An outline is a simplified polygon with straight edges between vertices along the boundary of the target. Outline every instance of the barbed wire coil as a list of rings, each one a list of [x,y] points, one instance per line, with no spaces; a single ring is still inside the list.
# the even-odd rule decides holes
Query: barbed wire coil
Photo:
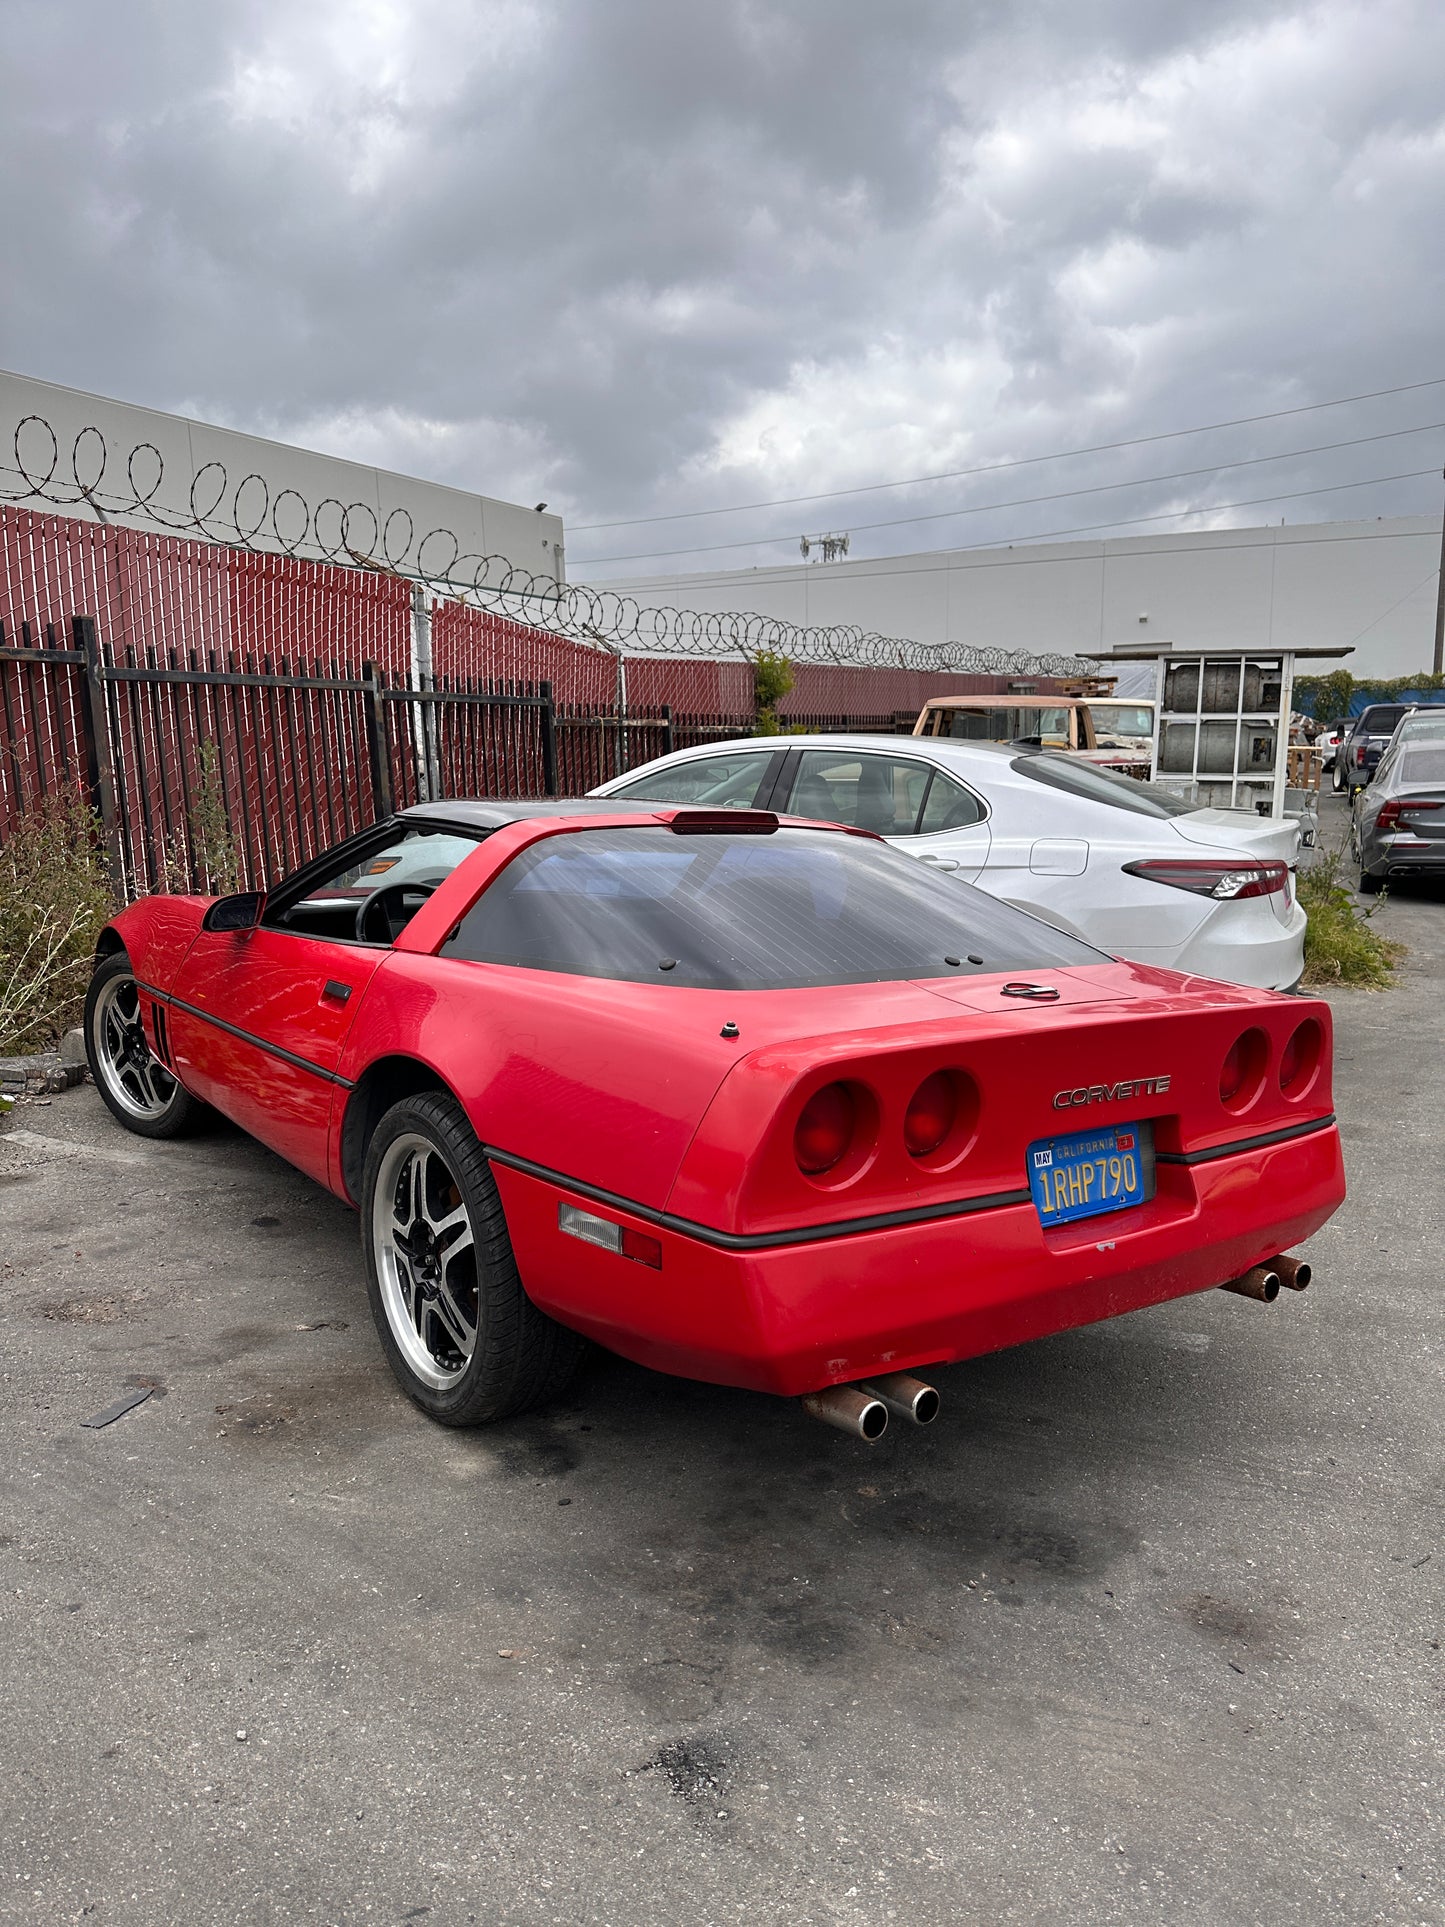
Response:
[[[770,652],[797,664],[996,675],[1081,676],[1098,668],[1095,659],[1052,652],[1033,653],[957,642],[927,643],[843,624],[810,626],[752,611],[702,611],[667,605],[643,605],[624,592],[566,583],[522,567],[503,555],[464,551],[454,531],[436,526],[418,536],[414,517],[399,505],[381,521],[372,505],[327,496],[314,507],[292,486],[274,493],[265,476],[250,470],[232,487],[224,462],[207,461],[190,480],[185,511],[160,503],[165,461],[154,442],[133,445],[124,464],[126,491],[101,489],[111,455],[101,428],[87,424],[74,438],[65,475],[57,432],[43,416],[29,413],[18,422],[13,433],[14,466],[0,463],[0,501],[70,508],[83,504],[103,522],[126,518],[166,533],[258,553],[378,571],[410,579],[440,597],[455,599],[556,636],[638,654],[735,661]]]

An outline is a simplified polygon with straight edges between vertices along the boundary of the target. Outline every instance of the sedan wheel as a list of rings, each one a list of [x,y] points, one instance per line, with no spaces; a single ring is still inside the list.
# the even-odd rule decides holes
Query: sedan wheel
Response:
[[[494,1179],[484,1153],[461,1108],[443,1092],[429,1092],[399,1101],[381,1118],[368,1147],[362,1185],[362,1229],[374,1321],[391,1366],[408,1395],[437,1421],[461,1427],[511,1416],[562,1393],[586,1350],[581,1339],[537,1310],[522,1287]]]
[[[121,1123],[138,1135],[161,1138],[178,1135],[193,1124],[202,1108],[187,1094],[173,1074],[151,1051],[142,1022],[139,991],[128,958],[121,952],[100,961],[88,992],[83,1030],[90,1071],[105,1103]]]

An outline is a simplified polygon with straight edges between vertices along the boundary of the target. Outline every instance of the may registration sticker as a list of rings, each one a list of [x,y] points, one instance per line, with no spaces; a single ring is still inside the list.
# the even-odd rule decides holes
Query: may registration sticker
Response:
[[[1027,1155],[1030,1190],[1042,1224],[1049,1226],[1125,1209],[1143,1202],[1153,1195],[1154,1166],[1151,1128],[1147,1123],[1115,1126],[1038,1141],[1029,1147]]]

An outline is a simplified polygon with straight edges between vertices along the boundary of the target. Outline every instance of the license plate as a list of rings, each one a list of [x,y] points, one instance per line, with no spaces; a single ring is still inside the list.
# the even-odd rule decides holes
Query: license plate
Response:
[[[1153,1194],[1152,1134],[1149,1125],[1131,1124],[1046,1139],[1030,1145],[1027,1155],[1030,1190],[1042,1224],[1051,1226],[1125,1209],[1143,1202]]]

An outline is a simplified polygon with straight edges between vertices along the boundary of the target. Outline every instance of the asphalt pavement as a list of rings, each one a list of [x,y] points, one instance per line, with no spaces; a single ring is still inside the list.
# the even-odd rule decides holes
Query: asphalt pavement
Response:
[[[17,1110],[0,1154],[0,1919],[30,1923],[632,1923],[1445,1922],[1445,1427],[1440,1124],[1445,1048],[1445,894],[1399,889],[1378,916],[1411,950],[1395,992],[1336,992],[1336,1088],[1352,1188],[1345,1208],[1308,1248],[1317,1282],[1269,1307],[1216,1292],[940,1371],[943,1419],[870,1448],[816,1425],[792,1404],[668,1379],[604,1358],[561,1409],[475,1435],[435,1429],[394,1388],[370,1325],[352,1214],[234,1131],[156,1146],[123,1134],[88,1087]],[[80,1422],[147,1388],[147,1400],[97,1430]]]

